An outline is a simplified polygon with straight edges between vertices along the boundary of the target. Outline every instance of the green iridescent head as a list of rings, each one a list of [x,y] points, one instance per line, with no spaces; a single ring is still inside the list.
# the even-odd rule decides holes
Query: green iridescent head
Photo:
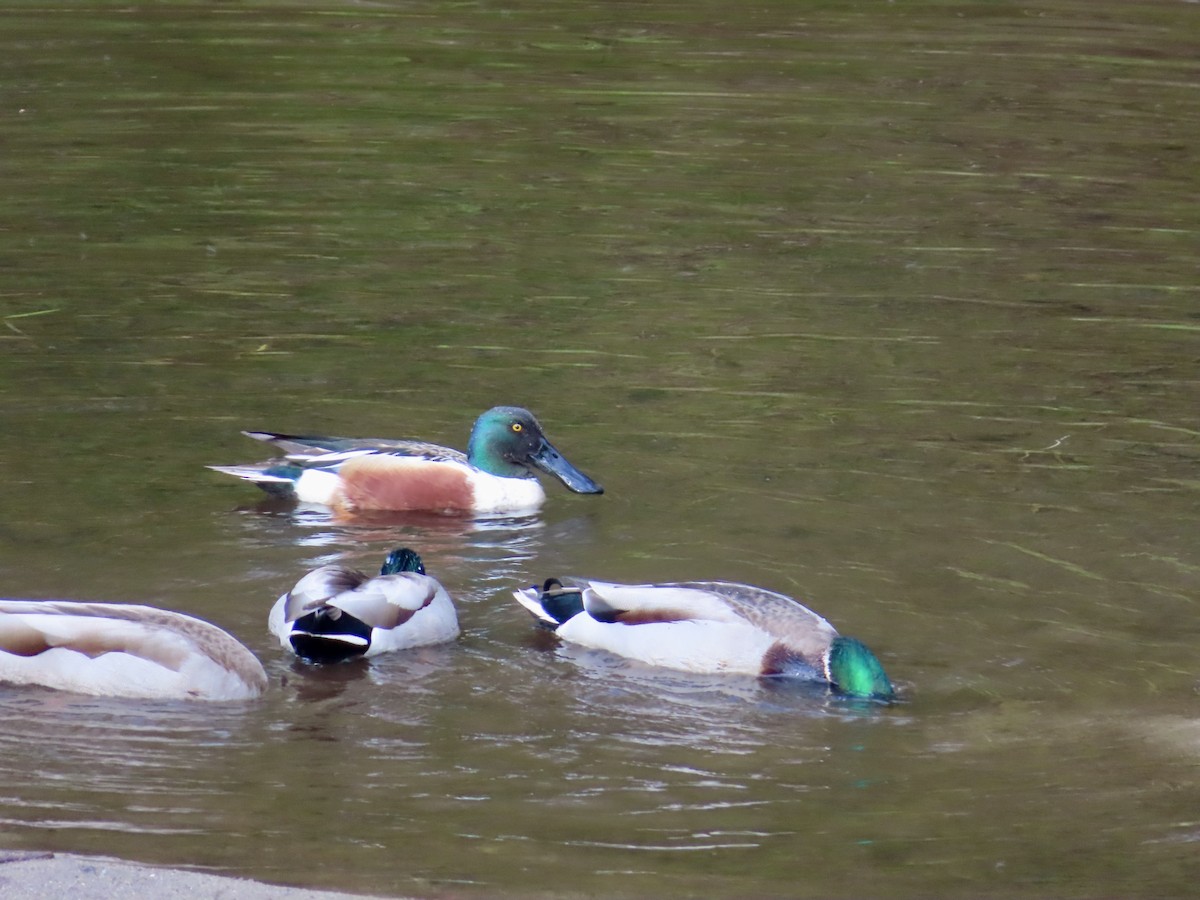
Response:
[[[516,407],[495,407],[480,415],[474,425],[468,445],[467,456],[470,464],[481,470],[497,476],[513,478],[532,477],[531,469],[537,469],[557,478],[570,490],[580,493],[603,494],[603,488],[567,461],[547,439],[535,417],[527,410]]]
[[[855,638],[840,636],[834,639],[828,651],[827,671],[830,680],[839,691],[848,695],[883,700],[894,699],[895,692],[880,662],[867,646]]]
[[[381,575],[388,575],[403,572],[413,572],[424,575],[425,571],[421,557],[411,549],[405,548],[397,548],[388,554],[381,568]]]

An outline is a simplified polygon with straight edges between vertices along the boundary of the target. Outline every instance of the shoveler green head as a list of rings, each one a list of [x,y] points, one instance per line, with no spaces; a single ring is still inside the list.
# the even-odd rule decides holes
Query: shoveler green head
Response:
[[[422,575],[426,574],[421,557],[415,552],[408,548],[397,548],[387,555],[381,569],[380,575],[388,575],[403,572],[413,572]]]
[[[859,640],[849,637],[839,636],[834,638],[827,652],[827,678],[837,689],[848,695],[884,700],[892,700],[896,694],[881,664],[869,648]]]
[[[602,494],[603,488],[567,461],[546,438],[538,421],[529,411],[516,407],[495,407],[480,415],[473,428],[467,450],[468,461],[474,467],[497,476],[513,478],[532,477],[531,470],[538,469],[557,478],[569,489],[579,493]]]

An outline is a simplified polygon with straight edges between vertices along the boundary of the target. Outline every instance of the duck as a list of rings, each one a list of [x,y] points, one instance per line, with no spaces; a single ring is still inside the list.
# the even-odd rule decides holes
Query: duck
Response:
[[[473,426],[466,453],[424,441],[363,438],[320,437],[256,431],[243,432],[247,437],[273,445],[282,455],[258,464],[208,467],[253,483],[272,496],[326,506],[343,513],[399,511],[493,514],[537,511],[545,500],[545,492],[533,471],[549,473],[576,494],[603,494],[603,488],[573,465],[550,443],[536,417],[523,407],[497,406],[481,414]]]
[[[842,636],[827,620],[791,597],[751,585],[720,581],[649,584],[623,584],[564,576],[512,592],[516,600],[562,640],[653,665],[688,672],[737,674],[825,683],[835,692],[852,697],[891,702],[896,693],[877,657],[857,638]]]
[[[47,600],[1,599],[0,604],[0,681],[16,685],[34,685],[86,695],[127,698],[218,701],[251,700],[263,694],[269,683],[262,665],[250,650],[225,631],[205,621],[183,614],[144,605]]]
[[[326,565],[306,573],[290,590],[281,595],[269,613],[268,630],[279,639],[282,647],[309,663],[333,663],[375,656],[386,652],[453,641],[459,634],[457,616],[451,597],[437,580],[427,575],[419,554],[402,546],[387,555],[378,576],[371,577],[349,566]]]

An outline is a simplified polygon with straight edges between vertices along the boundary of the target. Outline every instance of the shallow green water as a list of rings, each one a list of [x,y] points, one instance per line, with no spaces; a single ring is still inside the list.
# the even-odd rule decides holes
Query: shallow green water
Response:
[[[274,688],[260,704],[227,707],[119,703],[0,688],[3,844],[104,854],[298,884],[437,896],[1186,896],[1194,890],[1200,832],[1196,511],[1200,86],[1193,4],[1046,2],[1035,4],[419,3],[8,3],[0,12],[0,317],[0,419],[4,424],[0,571],[3,595],[149,602],[199,615],[234,632],[265,660]],[[726,577],[795,594],[877,650],[907,702],[873,712],[738,681],[648,672],[542,641],[506,590],[563,571],[629,581]],[[202,468],[257,458],[241,427],[423,437],[462,447],[475,414],[498,402],[531,406],[565,455],[607,487],[605,497],[577,497],[554,487],[540,517],[482,522],[404,516],[353,525],[261,507],[255,491]],[[309,566],[336,559],[368,566],[398,542],[416,546],[457,600],[465,636],[457,644],[341,669],[305,670],[282,656],[264,631],[270,602]]]

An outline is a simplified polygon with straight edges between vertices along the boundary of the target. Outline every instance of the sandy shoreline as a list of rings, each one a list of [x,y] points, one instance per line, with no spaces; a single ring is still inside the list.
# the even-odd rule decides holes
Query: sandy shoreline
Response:
[[[0,850],[0,896],[8,900],[142,900],[147,897],[156,900],[188,899],[208,897],[224,900],[362,900],[366,895],[293,888],[242,879],[176,869],[154,867],[103,857],[93,857],[59,853]]]

